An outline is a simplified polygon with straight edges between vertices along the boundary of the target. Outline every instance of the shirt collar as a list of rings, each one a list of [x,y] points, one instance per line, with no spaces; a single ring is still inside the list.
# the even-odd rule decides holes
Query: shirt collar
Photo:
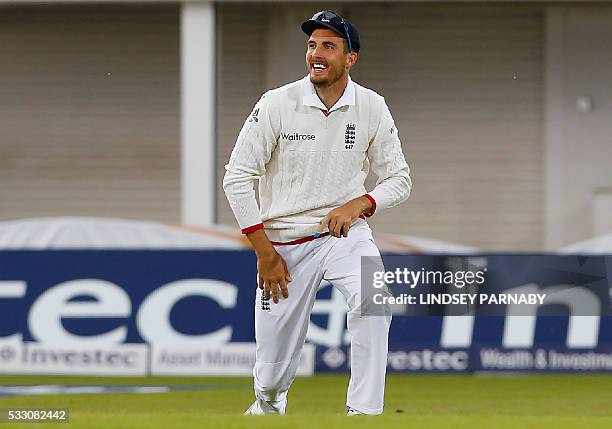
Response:
[[[336,103],[328,110],[318,96],[312,83],[308,75],[302,79],[302,101],[303,105],[318,108],[324,111],[331,112],[342,107],[355,105],[355,85],[349,75],[347,85],[342,95]]]

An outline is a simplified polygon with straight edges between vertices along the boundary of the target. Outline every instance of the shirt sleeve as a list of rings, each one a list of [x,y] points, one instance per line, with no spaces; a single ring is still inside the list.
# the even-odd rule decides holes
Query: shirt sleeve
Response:
[[[272,128],[272,119],[270,115],[269,101],[264,94],[255,106],[253,110],[246,120],[239,134],[228,163],[225,167],[226,171],[223,181],[223,188],[229,203],[238,223],[244,234],[263,228],[260,211],[255,197],[254,182],[265,173],[265,166],[269,161],[276,146],[277,139]]]
[[[412,188],[412,182],[410,176],[410,170],[402,151],[401,144],[395,124],[384,98],[381,97],[380,106],[380,112],[373,137],[368,150],[368,156],[372,170],[377,177],[376,187],[368,194],[375,202],[369,215],[373,215],[375,210],[381,210],[395,206],[406,200],[409,196]]]

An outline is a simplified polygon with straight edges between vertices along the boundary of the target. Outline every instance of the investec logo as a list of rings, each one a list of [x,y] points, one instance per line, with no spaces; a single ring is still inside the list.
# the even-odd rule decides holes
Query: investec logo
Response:
[[[297,132],[294,133],[281,133],[281,139],[289,141],[314,140],[317,138],[314,134],[301,134]]]

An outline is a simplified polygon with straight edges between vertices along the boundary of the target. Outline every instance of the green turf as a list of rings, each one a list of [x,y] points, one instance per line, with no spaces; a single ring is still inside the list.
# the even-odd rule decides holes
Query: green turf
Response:
[[[385,413],[379,417],[345,417],[344,412],[344,398],[348,377],[343,375],[320,375],[315,377],[297,379],[289,395],[288,415],[283,417],[245,417],[240,414],[252,401],[251,380],[247,378],[168,378],[154,377],[142,379],[127,378],[43,377],[0,377],[0,385],[36,384],[83,384],[178,385],[191,384],[209,386],[204,390],[151,394],[64,395],[0,398],[0,408],[19,407],[47,407],[70,408],[70,423],[50,427],[151,429],[240,428],[257,429],[261,428],[352,429],[368,428],[479,429],[483,428],[514,429],[612,428],[612,376],[605,375],[479,376],[388,376]],[[29,424],[27,428],[50,426]],[[24,426],[12,424],[5,427]]]

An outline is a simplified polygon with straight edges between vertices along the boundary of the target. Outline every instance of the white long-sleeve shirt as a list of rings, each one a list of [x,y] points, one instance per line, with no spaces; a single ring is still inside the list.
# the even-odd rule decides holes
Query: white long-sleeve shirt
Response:
[[[223,187],[231,207],[244,234],[264,227],[272,242],[287,242],[311,235],[324,217],[333,209],[365,193],[373,204],[370,216],[376,211],[397,205],[408,198],[412,184],[394,121],[382,96],[349,80],[343,95],[329,111],[317,96],[313,85],[307,76],[300,80],[266,92],[257,103],[241,129],[226,169]],[[371,167],[378,178],[375,188],[367,194],[363,183]],[[254,183],[259,178],[259,207],[255,198]]]

